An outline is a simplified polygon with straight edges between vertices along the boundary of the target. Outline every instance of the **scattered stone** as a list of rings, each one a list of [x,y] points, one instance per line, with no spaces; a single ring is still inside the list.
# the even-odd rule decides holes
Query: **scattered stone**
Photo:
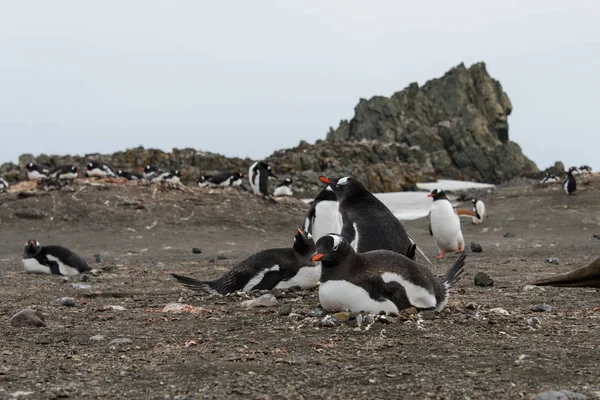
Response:
[[[528,325],[534,329],[538,329],[541,328],[542,324],[538,317],[533,317],[528,320]]]
[[[508,316],[510,315],[508,311],[502,308],[494,308],[489,310],[491,311],[489,312],[494,313],[499,315]]]
[[[280,289],[273,289],[271,292],[276,299],[286,298],[285,297],[285,291],[284,291]]]
[[[280,309],[278,313],[280,317],[281,316],[286,316],[290,315],[292,311],[292,307],[291,303],[287,303],[289,304],[284,304]]]
[[[11,317],[10,322],[13,327],[42,327],[46,326],[45,321],[43,314],[39,311],[32,309],[23,309]]]
[[[74,298],[68,297],[64,297],[60,299],[60,304],[61,306],[70,307],[74,307],[76,306],[76,302]]]
[[[30,391],[17,391],[12,393],[9,395],[13,398],[18,398],[22,396],[28,396],[35,393],[36,392]]]
[[[473,302],[469,302],[466,306],[466,309],[471,310],[476,310],[477,308],[477,304]]]
[[[490,275],[484,272],[479,272],[475,275],[474,280],[474,282],[476,286],[485,287],[492,287],[494,284],[494,282]]]
[[[425,320],[432,320],[436,318],[437,316],[435,311],[433,310],[427,310],[422,312],[421,313],[421,318]]]
[[[532,308],[532,311],[537,312],[549,312],[553,310],[553,307],[549,305],[545,304],[540,304],[542,305],[537,305]]]
[[[542,287],[541,286],[531,285],[525,285],[523,288],[524,291],[537,290],[543,291],[546,289]]]
[[[506,233],[505,233],[503,237],[506,238],[515,238],[516,236],[516,234],[508,232]]]
[[[356,315],[354,319],[355,323],[355,324],[359,329],[362,326],[364,318],[362,314],[361,315],[360,313]]]
[[[320,306],[319,306],[314,309],[310,311],[309,316],[312,317],[321,317],[325,315],[325,313],[322,307]]]
[[[91,280],[89,279],[91,279],[89,275],[85,274],[81,274],[80,277],[80,281],[83,282],[87,282]]]
[[[368,325],[374,323],[375,321],[374,315],[368,314],[363,317],[363,323]]]
[[[587,396],[567,390],[561,390],[559,391],[549,391],[537,394],[531,398],[533,400],[583,400],[587,399]]]
[[[98,334],[98,335],[93,336],[88,340],[95,341],[102,341],[106,338],[102,335]]]
[[[553,257],[550,257],[545,260],[545,261],[550,264],[554,264],[557,265],[559,264],[559,260]]]
[[[597,239],[600,239],[600,234],[594,234],[593,237]]]
[[[109,346],[120,345],[124,344],[128,344],[132,343],[132,340],[128,338],[117,338],[108,343]]]
[[[200,248],[196,247],[195,247],[192,249],[192,253],[195,254],[201,254],[202,252],[202,250]]]
[[[384,315],[378,315],[377,317],[376,315],[376,320],[385,324],[390,324],[392,321],[388,316]]]
[[[277,305],[278,303],[277,299],[270,293],[264,294],[257,298],[250,300],[243,301],[241,304],[242,307],[246,307],[250,308],[257,307],[272,307]]]
[[[98,310],[101,311],[125,311],[126,309],[125,307],[117,305],[105,305]]]
[[[376,379],[370,379],[367,381],[371,384],[373,384],[377,383]]]
[[[165,305],[161,312],[180,313],[188,313],[197,314],[207,312],[207,310],[201,307],[195,307],[187,304],[172,302]]]
[[[94,257],[95,262],[100,263],[104,262],[103,261],[103,258],[101,254],[96,254],[92,257]]]
[[[327,315],[321,320],[320,325],[324,327],[332,327],[337,326],[341,324],[341,322],[334,317],[330,315]]]
[[[296,285],[294,286],[292,286],[288,288],[288,292],[292,293],[297,292],[303,291],[302,290],[302,288],[300,286]]]
[[[471,252],[476,253],[480,253],[482,252],[482,248],[480,244],[473,242],[471,242],[470,245]]]
[[[334,314],[331,316],[335,318],[339,321],[342,322],[348,322],[350,319],[351,312],[339,312]]]
[[[228,256],[224,253],[226,252],[220,251],[219,251],[216,256],[217,260],[224,260],[228,259]]]
[[[91,289],[91,285],[82,284],[78,283],[73,283],[72,286],[73,287],[77,289],[85,290],[90,289]]]

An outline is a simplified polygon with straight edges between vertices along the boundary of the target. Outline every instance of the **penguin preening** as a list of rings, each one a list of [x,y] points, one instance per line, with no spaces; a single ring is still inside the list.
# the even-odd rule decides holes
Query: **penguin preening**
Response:
[[[287,196],[293,196],[293,192],[291,187],[295,180],[291,178],[287,178],[281,182],[276,188],[273,195],[276,197]]]
[[[39,242],[35,240],[29,240],[26,244],[22,260],[24,268],[27,272],[70,276],[85,272],[92,270],[86,262],[80,256],[68,249],[60,246],[41,246]]]
[[[562,185],[564,190],[566,194],[570,195],[574,195],[577,189],[577,185],[576,180],[573,174],[578,174],[577,168],[571,167],[568,171]]]
[[[33,164],[35,163],[29,162],[25,167],[27,171],[28,179],[31,180],[36,180],[42,178],[48,178],[50,174],[50,169],[47,167],[39,165]]]
[[[405,255],[414,250],[412,244],[414,243],[401,223],[387,207],[378,199],[359,181],[350,177],[334,180],[320,175],[320,180],[330,186],[338,199],[342,225],[340,233],[358,253],[381,249],[393,251]]]
[[[321,269],[319,264],[311,260],[315,252],[315,243],[310,233],[297,229],[292,248],[280,248],[263,250],[245,259],[220,278],[212,281],[203,281],[175,274],[171,275],[185,286],[191,289],[212,294],[226,294],[238,291],[248,292],[252,290],[270,290],[276,288],[288,288],[294,286],[298,286],[304,289],[316,286],[319,280]]]
[[[435,189],[427,196],[433,198],[431,209],[429,216],[429,233],[433,236],[439,251],[438,259],[445,259],[445,252],[455,252],[460,253],[464,251],[464,240],[461,229],[460,220],[445,192],[441,189]]]
[[[143,175],[127,171],[124,171],[120,169],[116,171],[116,175],[131,181],[138,181],[143,179]]]
[[[232,186],[240,186],[242,183],[242,179],[245,178],[245,174],[242,174],[238,172],[233,172],[227,171],[229,172],[225,172],[219,173],[208,178],[207,181],[209,185],[221,186],[225,187]]]
[[[363,253],[356,253],[343,236],[332,234],[320,238],[316,245],[317,254],[313,257],[313,261],[320,261],[322,266],[319,290],[320,305],[327,311],[344,311],[377,313],[382,312],[397,314],[403,309],[414,307],[420,310],[434,310],[441,311],[447,303],[449,290],[459,279],[464,270],[466,254],[461,255],[441,279],[436,278],[430,270],[401,254],[386,250],[376,250]]]
[[[115,177],[116,175],[111,166],[107,164],[98,162],[89,162],[85,168],[85,177],[99,177],[103,178],[110,177]]]
[[[253,192],[256,195],[269,196],[268,185],[268,181],[269,177],[278,178],[272,171],[272,167],[263,161],[257,161],[250,166],[248,175]]]
[[[329,233],[335,233],[339,234],[341,232],[342,224],[341,216],[339,212],[339,204],[331,186],[327,186],[321,190],[310,204],[310,208],[305,218],[303,226],[305,230],[312,234],[315,242],[323,236]]]
[[[476,216],[472,218],[472,223],[475,224],[480,224],[484,221],[483,220],[486,215],[486,210],[485,205],[483,201],[475,198],[473,198],[472,201],[473,207],[473,211],[476,215]]]
[[[58,166],[50,172],[49,177],[58,179],[63,180],[73,180],[77,178],[79,170],[76,166],[72,165],[64,165],[62,166]]]

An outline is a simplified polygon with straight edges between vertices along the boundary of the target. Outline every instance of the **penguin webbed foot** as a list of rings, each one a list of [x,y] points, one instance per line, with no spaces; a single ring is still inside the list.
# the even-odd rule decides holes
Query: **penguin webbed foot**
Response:
[[[445,253],[440,253],[437,257],[436,255],[436,259],[440,260],[444,260],[446,258]]]

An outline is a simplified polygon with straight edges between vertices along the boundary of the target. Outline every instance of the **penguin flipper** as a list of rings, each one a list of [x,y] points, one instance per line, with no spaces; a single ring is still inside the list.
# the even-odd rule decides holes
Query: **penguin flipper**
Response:
[[[217,288],[213,288],[211,285],[212,281],[201,281],[194,278],[183,276],[176,274],[171,274],[175,279],[186,287],[193,290],[198,291],[205,292],[209,294],[220,294]]]
[[[409,259],[414,260],[415,260],[416,253],[417,247],[416,243],[411,243],[408,248],[406,255]]]
[[[278,283],[282,281],[283,277],[280,271],[270,271],[265,274],[260,282],[250,290],[270,290],[274,288]]]

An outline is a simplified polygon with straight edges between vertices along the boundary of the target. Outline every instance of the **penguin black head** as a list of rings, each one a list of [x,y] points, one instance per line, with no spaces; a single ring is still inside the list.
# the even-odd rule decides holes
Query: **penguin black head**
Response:
[[[444,190],[440,189],[435,189],[427,196],[433,198],[433,201],[440,200],[448,200],[447,196]]]
[[[31,163],[28,163],[25,167],[27,170],[32,171],[35,169],[36,165],[34,163],[30,162]]]
[[[94,162],[91,162],[86,165],[85,170],[88,171],[97,168],[99,168],[99,166],[98,164]]]
[[[116,171],[116,174],[119,176],[123,176],[124,172],[123,174],[123,171],[120,169]]]
[[[301,255],[306,256],[310,256],[314,254],[316,248],[315,243],[311,234],[307,232],[297,228],[297,232],[294,238],[293,248],[295,252]]]
[[[327,184],[332,189],[335,194],[338,201],[342,202],[343,200],[352,196],[358,195],[369,191],[362,183],[355,179],[350,177],[345,177],[338,179],[333,179],[323,176],[318,177],[322,182]]]
[[[237,180],[238,179],[246,178],[246,174],[237,172],[235,172],[231,175]]]
[[[39,242],[35,240],[28,240],[26,243],[24,251],[24,256],[27,257],[35,257],[41,250],[41,246]]]
[[[474,199],[473,197],[472,202],[474,206],[476,204],[478,200],[475,198]]]
[[[311,260],[316,261],[321,261],[323,266],[332,265],[337,264],[345,258],[349,252],[354,251],[347,241],[347,240],[337,234],[331,233],[321,237],[316,244],[316,253]]]
[[[182,177],[183,176],[183,172],[182,172],[179,170],[175,170],[171,173],[174,173],[172,174],[178,177]]]
[[[149,173],[158,171],[158,167],[150,165],[146,165],[141,171],[147,174]]]

